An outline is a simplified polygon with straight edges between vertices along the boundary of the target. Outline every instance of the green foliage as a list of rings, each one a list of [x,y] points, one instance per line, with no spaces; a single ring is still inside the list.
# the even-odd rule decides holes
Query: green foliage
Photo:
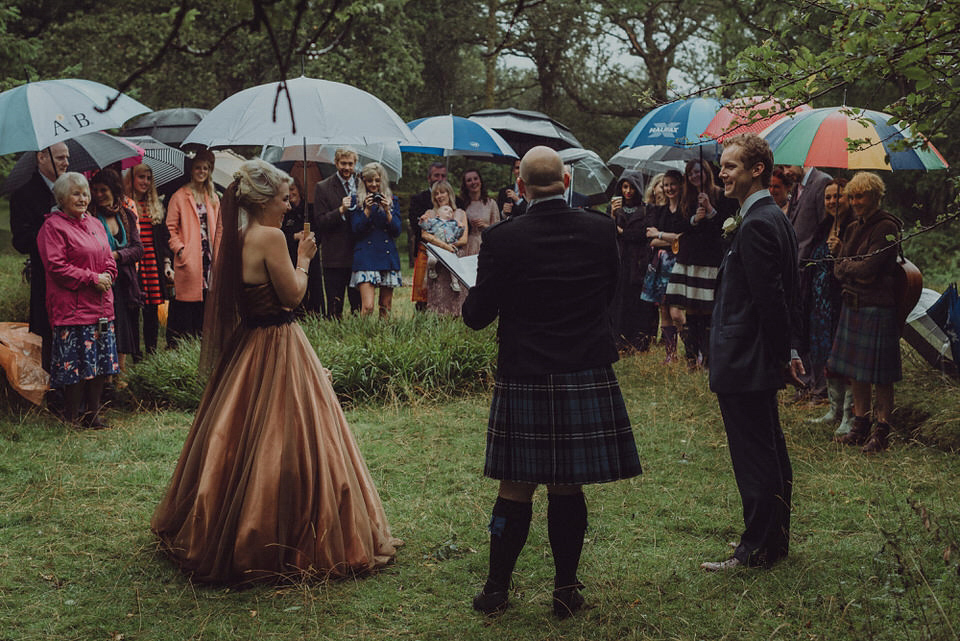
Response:
[[[309,315],[300,322],[323,365],[331,370],[334,389],[342,403],[349,405],[373,402],[400,404],[453,398],[486,390],[491,378],[496,352],[492,329],[476,332],[467,328],[460,320],[429,314],[417,314],[412,317],[376,321],[365,317],[347,316],[340,322],[323,320]],[[192,410],[199,405],[205,383],[198,374],[199,341],[189,341],[175,350],[161,350],[130,369],[128,377],[130,388],[135,397],[161,406]]]

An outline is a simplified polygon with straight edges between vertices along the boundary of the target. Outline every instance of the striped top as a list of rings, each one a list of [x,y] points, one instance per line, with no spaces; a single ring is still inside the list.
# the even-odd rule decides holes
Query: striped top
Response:
[[[144,249],[143,256],[139,264],[139,273],[140,287],[145,305],[157,305],[162,304],[164,300],[160,280],[160,275],[153,235],[153,223],[149,216],[140,215],[139,219],[140,237]],[[138,209],[139,212],[147,212],[147,202],[140,201]]]

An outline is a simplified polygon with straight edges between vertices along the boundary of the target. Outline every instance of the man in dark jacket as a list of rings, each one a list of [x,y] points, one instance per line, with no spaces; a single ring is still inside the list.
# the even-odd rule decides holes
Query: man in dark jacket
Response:
[[[360,296],[357,290],[349,287],[353,262],[353,237],[347,212],[352,206],[351,199],[356,196],[358,178],[355,172],[358,155],[352,148],[338,148],[335,153],[334,162],[337,172],[316,184],[314,202],[314,231],[320,238],[321,250],[313,260],[321,262],[322,270],[311,266],[310,272],[311,280],[308,284],[311,301],[319,301],[319,306],[309,310],[323,313],[326,318],[341,319],[343,310],[344,294],[346,290],[351,312],[358,312],[360,308]],[[322,287],[319,279],[314,279],[313,275],[322,273]]]
[[[10,222],[13,246],[21,253],[29,255],[30,275],[30,295],[29,328],[31,332],[40,336],[42,340],[42,367],[49,372],[50,365],[51,333],[45,298],[46,286],[44,269],[38,251],[36,240],[47,214],[56,203],[52,190],[53,183],[59,175],[67,171],[69,163],[69,150],[66,144],[58,143],[36,153],[37,167],[30,180],[10,195]]]
[[[478,259],[477,281],[462,306],[463,322],[477,330],[498,319],[499,352],[495,387],[488,425],[484,475],[501,481],[490,524],[489,576],[482,590],[473,600],[473,608],[488,615],[506,609],[511,573],[527,538],[532,512],[532,497],[538,484],[548,485],[548,530],[555,568],[553,612],[562,619],[584,606],[577,571],[588,517],[581,485],[629,478],[641,472],[630,423],[612,365],[617,359],[609,312],[616,285],[619,265],[615,223],[609,216],[568,207],[562,197],[569,180],[558,153],[547,147],[534,147],[523,157],[518,185],[529,206],[526,213],[485,229]]]
[[[743,506],[745,529],[732,557],[724,561],[703,563],[701,567],[708,571],[723,571],[745,566],[769,566],[788,554],[792,482],[792,470],[778,416],[777,393],[790,373],[794,381],[804,368],[792,348],[799,283],[796,234],[767,189],[773,167],[772,153],[766,142],[754,134],[743,134],[727,140],[721,159],[721,176],[725,195],[741,203],[737,215],[728,220],[725,230],[733,239],[720,267],[710,337],[710,389],[716,393],[728,439],[730,454]]]

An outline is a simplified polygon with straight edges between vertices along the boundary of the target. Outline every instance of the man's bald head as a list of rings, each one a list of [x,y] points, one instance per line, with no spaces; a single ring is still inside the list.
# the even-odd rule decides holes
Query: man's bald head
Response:
[[[529,150],[521,159],[519,181],[528,201],[562,194],[565,189],[569,179],[564,170],[563,162],[557,152],[547,146],[536,146]]]

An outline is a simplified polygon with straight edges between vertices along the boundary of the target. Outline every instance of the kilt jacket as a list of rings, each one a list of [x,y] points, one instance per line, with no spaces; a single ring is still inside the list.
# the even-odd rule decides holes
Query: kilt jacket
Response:
[[[619,260],[616,225],[610,217],[600,213],[571,208],[560,197],[538,201],[529,206],[525,215],[513,217],[487,228],[482,236],[476,285],[471,288],[462,308],[463,321],[474,330],[485,327],[499,317],[498,377],[521,377],[576,372],[608,365],[618,360],[612,329],[610,310],[618,278]]]

